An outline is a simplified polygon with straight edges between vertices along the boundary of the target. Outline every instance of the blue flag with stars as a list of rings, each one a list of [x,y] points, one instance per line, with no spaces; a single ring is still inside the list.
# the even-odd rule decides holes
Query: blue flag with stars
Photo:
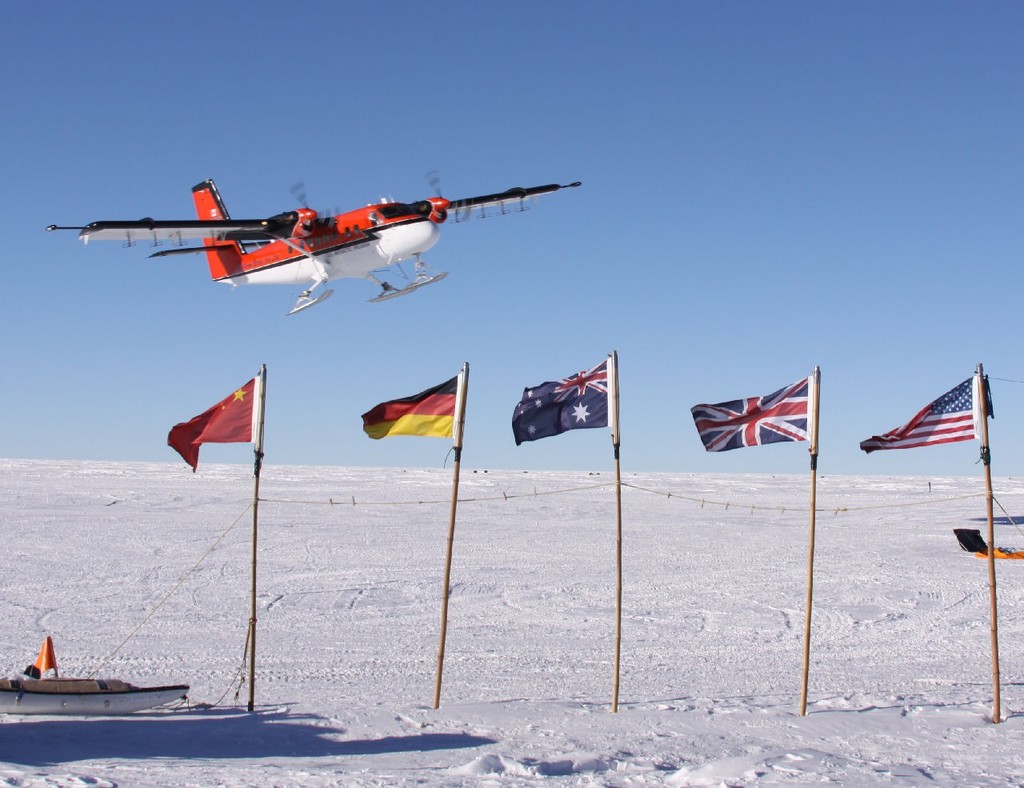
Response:
[[[516,444],[556,435],[572,429],[603,427],[608,426],[608,380],[607,359],[589,370],[577,373],[561,380],[545,382],[537,386],[526,388],[514,411],[512,426]]]

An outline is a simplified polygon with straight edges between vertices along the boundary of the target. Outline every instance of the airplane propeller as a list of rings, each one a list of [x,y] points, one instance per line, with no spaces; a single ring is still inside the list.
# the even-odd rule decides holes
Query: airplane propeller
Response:
[[[440,172],[437,170],[432,170],[425,175],[428,184],[433,190],[438,197],[443,197],[441,186],[441,181]]]
[[[290,187],[289,191],[302,207],[308,208],[308,196],[304,181],[300,180]]]

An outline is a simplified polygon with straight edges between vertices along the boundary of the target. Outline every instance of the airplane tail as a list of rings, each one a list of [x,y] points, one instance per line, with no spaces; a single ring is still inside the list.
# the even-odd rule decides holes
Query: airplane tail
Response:
[[[223,241],[211,239],[204,239],[204,245],[208,248],[206,252],[210,272],[212,280],[219,280],[242,272],[242,247],[237,241]],[[213,180],[207,180],[192,187],[193,196],[198,219],[202,221],[231,219],[230,218]]]

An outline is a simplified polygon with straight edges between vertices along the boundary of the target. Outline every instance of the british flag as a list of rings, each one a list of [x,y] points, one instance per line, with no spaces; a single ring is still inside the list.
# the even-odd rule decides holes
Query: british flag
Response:
[[[721,451],[780,442],[806,441],[810,439],[808,432],[810,402],[808,377],[766,396],[746,398],[722,403],[696,405],[691,410],[698,433],[707,451]]]

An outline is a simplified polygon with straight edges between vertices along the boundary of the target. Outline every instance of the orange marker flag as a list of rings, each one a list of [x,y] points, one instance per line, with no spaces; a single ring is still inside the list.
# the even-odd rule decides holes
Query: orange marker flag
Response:
[[[195,472],[197,467],[201,443],[207,442],[220,443],[251,442],[254,438],[255,432],[253,424],[256,410],[254,406],[257,396],[258,379],[254,378],[210,409],[186,422],[175,425],[169,432],[168,445],[176,450]]]
[[[25,670],[25,674],[33,678],[40,678],[48,671],[52,669],[56,678],[58,675],[57,662],[53,645],[52,638],[48,635],[43,643],[36,661]]]

